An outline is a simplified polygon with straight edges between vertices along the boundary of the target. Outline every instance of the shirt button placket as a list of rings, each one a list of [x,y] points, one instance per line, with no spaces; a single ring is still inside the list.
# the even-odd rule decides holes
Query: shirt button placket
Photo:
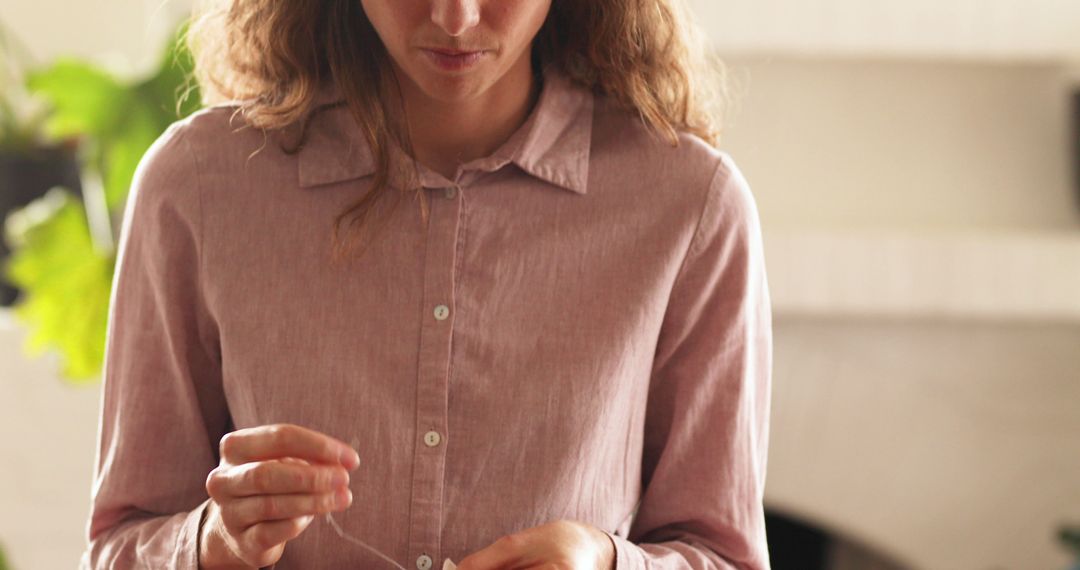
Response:
[[[415,558],[417,570],[429,570],[440,553],[442,531],[441,527],[445,477],[446,445],[441,445],[448,436],[448,395],[452,336],[457,315],[454,311],[455,299],[456,271],[459,265],[464,201],[456,198],[462,187],[456,183],[441,190],[446,199],[431,201],[430,217],[426,229],[421,305],[427,307],[421,326],[418,356],[415,429],[418,436],[413,458],[414,463],[409,526],[409,553]]]

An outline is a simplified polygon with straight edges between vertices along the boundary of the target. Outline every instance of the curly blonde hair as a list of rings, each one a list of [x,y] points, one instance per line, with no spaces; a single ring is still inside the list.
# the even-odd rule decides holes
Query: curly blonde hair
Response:
[[[371,148],[377,168],[370,191],[336,218],[334,240],[339,251],[338,232],[346,218],[353,229],[361,229],[375,200],[389,185],[391,165],[389,143],[392,139],[408,150],[407,130],[395,122],[383,103],[392,100],[397,86],[386,51],[358,0],[201,0],[185,38],[196,61],[195,73],[205,105],[235,99],[247,124],[265,131],[300,125],[301,137],[287,152],[294,152],[301,144],[323,80],[335,83]],[[543,66],[554,65],[572,81],[601,95],[609,96],[675,147],[680,131],[693,134],[714,145],[719,141],[726,90],[723,62],[709,55],[702,32],[690,23],[682,0],[552,0],[551,10],[533,42],[533,60]]]

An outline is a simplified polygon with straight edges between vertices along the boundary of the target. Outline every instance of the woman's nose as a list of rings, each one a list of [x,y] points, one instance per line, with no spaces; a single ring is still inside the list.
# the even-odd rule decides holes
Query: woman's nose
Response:
[[[432,0],[431,20],[447,34],[454,37],[459,36],[478,24],[480,19],[480,9],[478,0]]]

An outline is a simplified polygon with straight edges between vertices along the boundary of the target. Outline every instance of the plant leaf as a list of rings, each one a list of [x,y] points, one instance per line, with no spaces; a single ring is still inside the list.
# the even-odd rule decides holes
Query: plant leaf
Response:
[[[13,311],[31,329],[25,349],[32,354],[51,349],[58,350],[64,361],[64,376],[72,381],[93,380],[100,374],[103,362],[115,253],[97,251],[90,234],[83,204],[69,193],[56,188],[41,199],[8,217],[6,228],[14,252],[3,269],[9,280],[23,291]],[[123,84],[92,65],[74,60],[62,60],[43,71],[30,74],[26,83],[30,91],[49,101],[53,107],[44,124],[48,135],[58,138],[83,137],[82,166],[101,172],[105,203],[112,219],[120,219],[137,165],[148,148],[170,124],[200,108],[201,98],[190,77],[193,66],[192,58],[182,41],[187,27],[185,23],[171,40],[160,67],[150,78],[136,84]]]
[[[104,358],[104,347],[114,259],[95,250],[91,241],[82,204],[68,191],[57,188],[8,217],[6,227],[10,241],[17,246],[5,267],[5,276],[23,292],[13,309],[16,315],[29,326],[29,335],[24,348],[29,355],[37,356],[49,349],[58,350],[63,361],[63,375],[72,382],[96,381]]]
[[[201,97],[193,76],[194,60],[184,41],[189,24],[185,22],[171,39],[156,73],[137,87],[137,91],[148,101],[154,104],[156,112],[160,112],[165,123],[161,125],[162,131],[170,123],[194,112],[201,107]]]
[[[153,108],[152,104],[137,98],[133,98],[134,103],[114,136],[102,141],[101,158],[106,204],[111,211],[121,208],[129,191],[137,165],[143,155],[169,123],[162,125],[163,119]]]
[[[131,105],[131,93],[108,74],[86,63],[70,59],[61,59],[45,70],[30,73],[27,82],[31,91],[44,97],[53,105],[53,111],[45,123],[45,128],[49,136],[61,139],[79,135],[90,135],[96,137],[109,137],[118,129]]]

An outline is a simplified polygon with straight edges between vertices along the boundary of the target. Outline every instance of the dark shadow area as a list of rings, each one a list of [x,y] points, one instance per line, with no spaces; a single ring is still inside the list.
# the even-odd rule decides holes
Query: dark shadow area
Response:
[[[912,570],[867,547],[833,534],[817,526],[772,510],[766,510],[767,536],[772,570]]]
[[[772,511],[766,511],[767,536],[772,570],[825,570],[828,550],[831,541],[828,534],[814,527]]]

